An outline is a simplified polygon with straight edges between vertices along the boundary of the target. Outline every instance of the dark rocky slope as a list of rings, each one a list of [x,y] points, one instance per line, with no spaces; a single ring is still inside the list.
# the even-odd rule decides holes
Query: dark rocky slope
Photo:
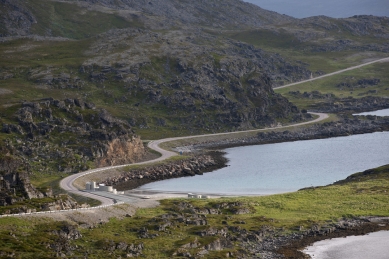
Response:
[[[7,137],[1,142],[0,167],[0,205],[7,207],[0,209],[4,213],[37,210],[49,210],[75,208],[79,205],[68,197],[53,196],[50,187],[50,181],[37,190],[29,181],[32,174],[36,178],[54,177],[53,179],[93,167],[99,167],[130,163],[141,160],[146,153],[142,142],[134,133],[129,124],[112,117],[106,110],[99,110],[91,103],[86,103],[78,99],[68,99],[62,101],[50,98],[34,102],[25,102],[11,108],[15,111],[10,117],[2,118],[2,136]],[[37,199],[34,206],[32,199]]]
[[[27,102],[22,103],[8,123],[3,123],[2,132],[9,135],[4,144],[16,150],[16,154],[23,158],[26,163],[33,162],[30,166],[35,171],[41,171],[50,168],[65,173],[73,173],[87,169],[91,166],[104,166],[130,163],[142,159],[145,153],[144,145],[134,133],[129,124],[112,117],[106,110],[97,110],[92,103],[86,103],[79,99],[67,99],[63,101],[48,98],[35,103]]]

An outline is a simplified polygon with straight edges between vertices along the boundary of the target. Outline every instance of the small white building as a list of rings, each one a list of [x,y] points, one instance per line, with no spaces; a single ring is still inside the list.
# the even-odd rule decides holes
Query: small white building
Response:
[[[96,182],[86,182],[85,187],[86,191],[103,191],[110,192],[116,194],[118,193],[117,190],[112,187],[114,186],[107,186],[104,184],[100,184],[97,186]],[[121,191],[120,193],[122,193]]]

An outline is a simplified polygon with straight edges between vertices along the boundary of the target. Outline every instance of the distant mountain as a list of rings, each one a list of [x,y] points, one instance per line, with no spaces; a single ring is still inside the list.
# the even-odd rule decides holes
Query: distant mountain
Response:
[[[141,16],[152,16],[157,17],[158,23],[148,24],[151,28],[178,26],[192,26],[197,25],[215,28],[239,28],[256,27],[265,25],[291,21],[295,19],[294,18],[263,9],[255,5],[238,0],[224,0],[222,1],[204,0],[193,1],[187,0],[120,0],[116,1],[108,0],[83,0],[78,2],[104,6],[122,11],[137,12]],[[67,2],[76,2],[71,0]]]
[[[92,22],[101,27],[100,21],[95,20],[93,16],[113,16],[103,26],[122,27],[123,19],[127,21],[138,21],[137,26],[152,29],[165,29],[180,28],[188,26],[198,26],[216,29],[236,29],[251,28],[271,24],[294,21],[294,18],[262,9],[258,6],[237,0],[211,1],[207,0],[193,1],[165,0],[119,0],[115,1],[109,0],[69,0],[61,1],[39,0],[34,1],[2,0],[0,4],[1,8],[0,13],[2,17],[0,33],[5,36],[36,34],[47,36],[69,36],[57,33],[54,27],[62,27],[70,23],[88,23]],[[87,11],[87,15],[82,13]],[[78,12],[79,17],[75,17]]]

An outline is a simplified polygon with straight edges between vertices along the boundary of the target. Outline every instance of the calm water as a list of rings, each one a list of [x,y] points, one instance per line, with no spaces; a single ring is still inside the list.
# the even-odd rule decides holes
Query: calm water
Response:
[[[383,110],[379,110],[370,112],[365,112],[357,114],[352,114],[355,115],[369,115],[384,116],[389,116],[389,109],[381,109]]]
[[[284,14],[298,18],[303,18],[312,16],[323,15],[336,18],[343,18],[350,17],[354,15],[366,15],[385,16],[389,16],[389,0],[325,0],[327,1],[319,0],[244,0],[245,2],[249,2],[257,5],[265,9],[275,11],[279,13]]]
[[[281,193],[295,191],[304,187],[326,185],[345,178],[353,173],[380,166],[389,163],[389,132],[378,132],[374,133],[326,139],[301,141],[262,145],[241,147],[226,149],[229,167],[207,173],[202,176],[186,177],[161,181],[148,184],[139,189],[147,190],[179,192],[188,192],[216,194],[254,195]]]
[[[320,241],[315,243],[311,246],[304,250],[304,252],[310,255],[314,259],[367,259],[371,258],[378,259],[389,259],[389,248],[388,244],[389,236],[389,231],[381,231],[362,236],[350,236],[346,238],[335,238],[333,239]]]

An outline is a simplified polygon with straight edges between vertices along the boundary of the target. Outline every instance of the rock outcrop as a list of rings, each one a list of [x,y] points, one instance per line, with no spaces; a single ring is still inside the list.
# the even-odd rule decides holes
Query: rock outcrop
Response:
[[[218,141],[209,141],[189,146],[180,147],[185,150],[200,150],[206,148],[213,148],[211,147],[224,148],[238,146],[285,142],[290,141],[304,140],[326,138],[341,136],[346,136],[356,134],[370,133],[380,131],[385,131],[389,130],[389,117],[367,116],[357,116],[349,117],[347,114],[342,117],[338,120],[340,121],[328,122],[321,124],[317,124],[296,130],[273,131],[265,132],[259,132],[256,136],[247,138],[237,138]]]
[[[389,108],[389,100],[388,98],[369,96],[365,96],[367,97],[357,98],[348,97],[346,98],[331,98],[324,102],[319,103],[311,106],[310,108],[312,111],[333,113],[348,112],[364,112],[377,110]]]
[[[1,131],[6,137],[0,146],[0,205],[5,207],[0,210],[7,213],[27,212],[37,210],[54,210],[79,208],[78,204],[69,197],[53,196],[50,188],[35,189],[31,184],[29,178],[32,173],[37,173],[49,176],[57,174],[58,176],[85,170],[92,166],[104,166],[131,163],[142,159],[145,154],[145,150],[142,142],[134,133],[129,124],[115,118],[106,111],[96,109],[93,103],[85,102],[81,99],[67,99],[63,101],[49,98],[34,102],[25,102],[15,107],[15,112],[12,117],[7,117]],[[28,205],[30,199],[41,199],[32,206]],[[12,210],[7,209],[8,205],[13,205]]]
[[[8,140],[8,144],[14,148],[23,161],[34,161],[31,170],[49,170],[48,166],[57,171],[67,173],[72,173],[88,169],[90,163],[94,163],[98,166],[114,165],[126,163],[132,163],[141,159],[146,152],[142,143],[132,130],[130,125],[113,117],[105,110],[98,111],[92,103],[85,102],[80,99],[67,99],[63,101],[48,98],[35,103],[24,102],[15,114],[16,123],[3,123],[2,131],[15,137]]]
[[[2,28],[0,30],[0,37],[13,36],[26,36],[32,34],[31,29],[32,25],[37,23],[37,21],[30,9],[26,7],[22,1],[6,0],[0,0],[0,23]]]
[[[167,179],[189,176],[201,175],[205,172],[209,172],[226,166],[226,159],[222,157],[222,153],[217,151],[202,155],[196,155],[190,158],[181,161],[173,162],[162,165],[147,167],[143,169],[135,169],[115,177],[109,177],[101,183],[108,185],[112,185],[119,190],[126,190],[135,188],[150,182]]]

